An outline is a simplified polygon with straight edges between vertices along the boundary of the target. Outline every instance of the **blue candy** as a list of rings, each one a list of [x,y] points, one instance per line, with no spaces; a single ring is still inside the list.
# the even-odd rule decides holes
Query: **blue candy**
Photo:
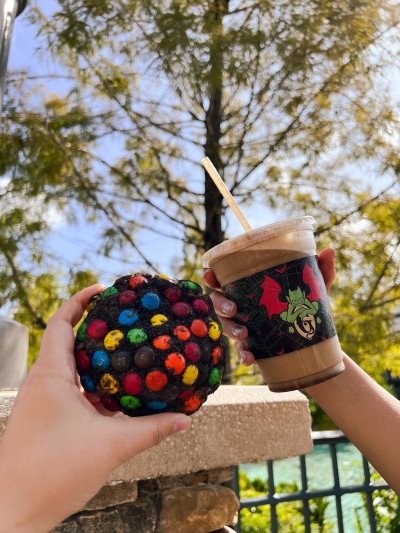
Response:
[[[82,386],[84,389],[86,391],[90,393],[95,393],[96,391],[95,383],[94,383],[92,379],[87,376],[81,376],[80,379]]]
[[[161,410],[167,407],[167,403],[159,401],[152,401],[147,404],[147,407],[153,410]]]
[[[133,325],[138,319],[138,314],[133,310],[128,309],[121,312],[118,320],[120,325],[129,326]]]
[[[92,361],[92,365],[94,368],[103,370],[107,369],[110,363],[110,359],[107,354],[106,352],[98,350],[93,354]]]
[[[154,310],[158,308],[160,304],[160,299],[158,295],[153,293],[146,293],[141,299],[142,306],[149,310]]]

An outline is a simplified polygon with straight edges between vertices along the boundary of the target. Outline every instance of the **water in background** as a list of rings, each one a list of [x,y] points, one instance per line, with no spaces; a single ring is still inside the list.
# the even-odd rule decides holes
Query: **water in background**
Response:
[[[334,485],[331,458],[328,445],[316,445],[311,453],[306,456],[306,464],[309,489],[317,489],[330,488]],[[341,486],[357,485],[363,483],[364,478],[361,454],[352,443],[341,443],[336,445],[340,480]],[[344,525],[344,532],[349,533],[357,533],[356,516],[356,509],[362,525],[362,531],[366,533],[370,531],[367,514],[360,494],[355,493],[342,496],[342,506]],[[301,487],[300,461],[298,457],[280,460],[275,460],[273,464],[275,486],[282,482],[295,482]],[[265,462],[258,464],[248,464],[240,465],[240,469],[252,480],[258,477],[264,481],[268,480],[267,466]],[[329,505],[326,511],[326,518],[329,523],[336,524],[336,506],[334,497],[328,497]],[[337,533],[338,529],[334,526],[333,533]]]

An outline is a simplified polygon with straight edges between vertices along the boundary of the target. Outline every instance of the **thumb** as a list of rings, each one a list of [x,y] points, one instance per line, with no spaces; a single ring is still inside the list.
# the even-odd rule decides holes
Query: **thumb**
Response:
[[[114,429],[113,434],[116,441],[117,449],[119,449],[121,463],[130,459],[140,452],[159,444],[166,438],[172,434],[189,428],[191,421],[189,417],[181,413],[165,413],[160,414],[134,418],[129,420],[125,419],[109,419],[109,422],[114,425]]]

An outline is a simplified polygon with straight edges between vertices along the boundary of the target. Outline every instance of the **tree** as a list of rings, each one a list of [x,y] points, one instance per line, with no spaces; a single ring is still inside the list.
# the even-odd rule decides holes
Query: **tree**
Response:
[[[397,213],[399,164],[397,131],[398,113],[386,75],[398,70],[400,6],[388,0],[316,0],[306,3],[295,0],[201,0],[183,1],[123,0],[119,2],[84,0],[59,0],[60,9],[47,19],[36,5],[28,13],[31,23],[37,25],[40,50],[58,76],[65,77],[66,93],[53,94],[34,73],[20,72],[10,74],[0,141],[0,172],[8,178],[1,191],[4,204],[12,197],[24,220],[24,238],[34,243],[50,230],[43,214],[26,207],[38,202],[59,208],[72,223],[78,209],[91,221],[101,221],[104,254],[129,250],[149,271],[157,271],[157,265],[144,256],[135,239],[142,228],[183,241],[183,252],[176,275],[199,277],[201,254],[228,236],[225,203],[198,161],[208,155],[238,200],[249,207],[256,200],[273,209],[292,214],[308,213],[317,216],[319,243],[335,243],[342,275],[334,296],[338,306],[338,328],[344,344],[361,363],[367,360],[367,348],[371,348],[375,374],[397,357],[397,338],[393,328],[398,300],[397,257],[392,242],[398,233]],[[40,310],[14,290],[23,271],[21,240],[10,239],[14,268],[3,251],[3,292],[35,321]],[[26,262],[34,276],[44,255],[31,253]],[[349,232],[366,224],[365,238]],[[373,187],[363,177],[368,173],[374,177]],[[384,340],[391,334],[389,348]]]

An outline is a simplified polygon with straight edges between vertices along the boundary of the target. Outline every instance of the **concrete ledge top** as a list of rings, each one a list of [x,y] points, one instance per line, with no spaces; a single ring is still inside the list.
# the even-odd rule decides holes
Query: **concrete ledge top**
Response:
[[[108,480],[110,484],[182,474],[225,467],[237,464],[290,457],[309,453],[312,449],[310,418],[307,398],[299,392],[273,393],[265,386],[229,386],[220,387],[207,401],[199,411],[192,416],[192,423],[189,430],[169,437],[159,445],[138,455],[115,470]],[[4,431],[16,395],[16,391],[0,391],[0,439]]]

